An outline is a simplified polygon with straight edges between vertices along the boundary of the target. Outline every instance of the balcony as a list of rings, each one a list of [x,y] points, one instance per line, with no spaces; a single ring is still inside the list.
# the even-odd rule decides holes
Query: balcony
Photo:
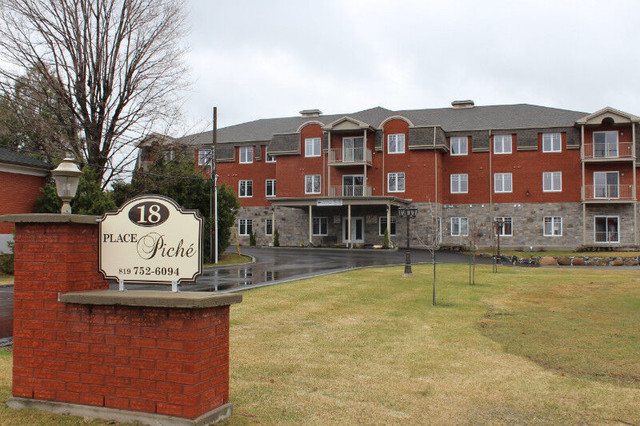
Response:
[[[372,150],[361,148],[336,148],[329,150],[328,164],[331,166],[346,166],[363,165],[372,166]]]
[[[330,187],[329,196],[332,197],[368,197],[372,196],[372,190],[371,186],[367,185],[336,185]]]
[[[635,153],[633,150],[633,142],[620,142],[616,143],[601,144],[585,143],[583,147],[583,160],[596,162],[623,161],[628,161],[635,158]]]
[[[635,195],[633,192],[633,185],[629,184],[604,184],[600,185],[584,185],[582,193],[582,198],[584,202],[593,203],[623,203],[635,201]]]

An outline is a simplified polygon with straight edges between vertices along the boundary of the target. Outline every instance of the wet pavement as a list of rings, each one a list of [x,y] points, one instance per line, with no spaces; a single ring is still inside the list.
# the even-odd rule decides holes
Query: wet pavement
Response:
[[[391,251],[371,250],[323,249],[299,248],[243,248],[241,253],[255,258],[255,262],[236,266],[206,268],[202,276],[198,278],[195,284],[185,284],[181,286],[181,291],[217,291],[222,292],[237,291],[314,276],[364,267],[405,264],[405,250]],[[13,296],[13,286],[0,287],[0,338],[12,336]],[[462,254],[446,252],[438,252],[437,263],[468,263],[469,258]],[[430,252],[423,250],[411,250],[411,260],[414,264],[432,262]],[[129,290],[147,288],[170,290],[170,286],[126,285]],[[491,259],[478,258],[476,263],[489,264]],[[113,284],[112,288],[117,290],[117,284]]]

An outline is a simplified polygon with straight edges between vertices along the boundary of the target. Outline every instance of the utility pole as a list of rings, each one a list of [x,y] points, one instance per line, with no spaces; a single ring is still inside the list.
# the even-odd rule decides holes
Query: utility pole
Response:
[[[210,220],[213,224],[214,229],[211,230],[210,237],[210,258],[217,264],[219,260],[218,245],[218,232],[217,189],[216,158],[217,136],[217,107],[213,107],[213,120],[212,143],[210,151]]]

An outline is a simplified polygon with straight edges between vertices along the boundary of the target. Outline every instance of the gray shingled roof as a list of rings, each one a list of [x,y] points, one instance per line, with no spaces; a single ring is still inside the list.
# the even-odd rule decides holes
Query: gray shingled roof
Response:
[[[315,117],[304,117],[300,116],[257,120],[227,127],[218,130],[218,143],[270,141],[274,134],[295,132],[301,124],[313,120],[319,121],[326,125],[345,116],[349,116],[378,128],[383,120],[391,116],[398,115],[406,117],[416,126],[441,126],[446,132],[455,131],[518,129],[560,127],[571,127],[579,119],[589,113],[525,104],[481,106],[460,109],[448,108],[392,111],[381,107],[377,107],[353,113],[326,115]],[[185,144],[198,145],[211,144],[212,132],[208,131],[177,139],[176,142]]]
[[[30,157],[23,154],[17,153],[0,147],[0,163],[6,163],[30,167],[48,170],[52,170],[54,166],[46,162],[41,161]]]

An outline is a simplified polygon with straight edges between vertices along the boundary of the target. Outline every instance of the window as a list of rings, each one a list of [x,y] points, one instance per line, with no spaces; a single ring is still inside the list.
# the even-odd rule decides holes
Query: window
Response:
[[[265,156],[265,162],[268,163],[275,163],[276,161],[276,157],[268,153],[266,153]]]
[[[602,198],[615,199],[619,198],[619,176],[618,172],[593,172],[594,190],[594,198]]]
[[[494,154],[512,154],[512,135],[494,135]]]
[[[321,185],[321,175],[305,175],[305,194],[319,194]]]
[[[457,193],[468,193],[468,174],[452,174],[450,177],[450,191],[452,194]]]
[[[597,243],[619,243],[619,218],[615,216],[594,216],[594,241]]]
[[[343,175],[342,179],[343,185],[342,196],[365,196],[364,175]]]
[[[314,217],[312,221],[312,235],[317,236],[324,236],[328,235],[328,217]]]
[[[238,231],[239,235],[243,236],[247,236],[251,234],[252,232],[252,220],[250,219],[241,219],[239,220]]]
[[[542,137],[543,153],[556,152],[561,152],[561,133],[543,133]]]
[[[562,172],[543,172],[543,192],[558,192],[562,191]]]
[[[271,219],[266,219],[265,222],[265,234],[266,236],[270,236],[273,235],[273,220]]]
[[[175,151],[173,150],[168,150],[163,152],[163,158],[165,162],[173,161],[175,158]]]
[[[319,157],[321,154],[321,138],[305,138],[305,157]]]
[[[455,156],[459,156],[468,155],[468,137],[450,137],[450,155]]]
[[[240,180],[239,183],[239,197],[252,197],[253,195],[253,181],[251,180]]]
[[[511,217],[495,217],[494,220],[494,228],[496,232],[496,235],[505,236],[513,236],[513,222]],[[502,222],[502,228],[500,229],[495,226],[495,222]]]
[[[388,134],[388,154],[399,154],[405,152],[405,134]]]
[[[385,216],[380,216],[378,221],[379,229],[379,236],[384,236],[385,231],[387,227],[387,217]],[[389,236],[395,236],[396,234],[396,218],[395,216],[391,216],[390,231]]]
[[[468,217],[451,217],[451,236],[468,236]]]
[[[239,147],[239,158],[240,156],[239,163],[242,164],[246,164],[253,163],[253,147],[251,146],[246,146],[242,147]]]
[[[198,165],[201,166],[209,165],[210,164],[211,154],[211,150],[209,149],[200,149],[198,152]]]
[[[266,197],[275,197],[276,195],[276,179],[267,179],[265,182],[265,193]]]
[[[544,217],[543,232],[544,236],[562,236],[562,217]]]
[[[405,192],[405,172],[394,172],[392,173],[388,173],[388,192]]]
[[[343,145],[342,162],[362,162],[364,159],[364,137],[344,137],[343,140]]]
[[[508,193],[512,192],[512,173],[494,173],[494,193]]]
[[[618,131],[604,131],[602,132],[594,132],[593,135],[594,157],[599,158],[618,158]]]

